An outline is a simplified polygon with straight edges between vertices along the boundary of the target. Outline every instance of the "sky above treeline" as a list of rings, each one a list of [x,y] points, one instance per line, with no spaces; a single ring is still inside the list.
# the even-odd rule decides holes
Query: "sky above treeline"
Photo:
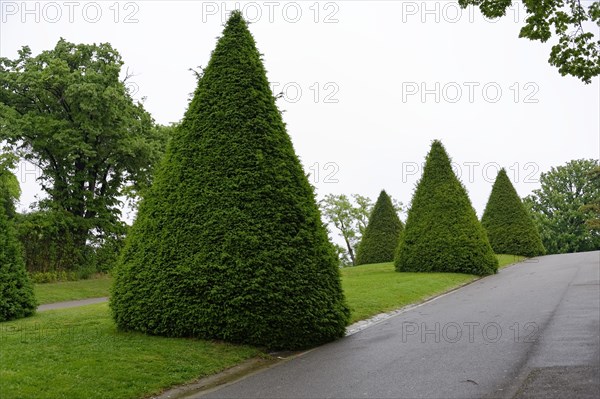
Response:
[[[18,49],[27,44],[35,54],[53,48],[60,37],[75,43],[111,43],[122,55],[129,77],[129,89],[160,124],[180,121],[197,82],[190,68],[206,66],[229,12],[237,7],[244,13],[262,55],[274,94],[283,93],[278,103],[297,152],[320,198],[329,193],[358,193],[375,199],[381,189],[408,205],[431,142],[440,138],[453,160],[456,171],[467,189],[477,212],[481,216],[498,169],[504,166],[521,197],[539,187],[539,174],[573,159],[600,157],[600,89],[597,77],[588,86],[573,77],[562,77],[547,61],[552,45],[517,38],[526,16],[521,5],[515,2],[504,19],[488,21],[474,7],[462,11],[454,1],[340,1],[255,2],[165,1],[82,2],[0,1],[0,57],[16,58]],[[23,188],[20,210],[27,209],[41,191],[35,180],[37,171],[23,162],[16,171]]]

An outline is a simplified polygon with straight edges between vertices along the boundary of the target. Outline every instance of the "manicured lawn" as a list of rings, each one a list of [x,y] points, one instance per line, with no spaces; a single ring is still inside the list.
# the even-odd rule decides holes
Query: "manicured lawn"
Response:
[[[232,366],[259,353],[256,348],[191,339],[174,339],[147,336],[142,334],[117,332],[106,303],[69,309],[41,312],[30,318],[0,324],[0,398],[138,398],[160,392],[163,388],[187,382]]]
[[[437,295],[478,278],[471,275],[447,273],[402,273],[396,272],[392,263],[382,263],[346,268],[341,270],[342,282],[347,300],[352,312],[351,323],[382,313],[389,311],[414,303],[420,302],[430,297]],[[511,255],[497,255],[501,268],[525,258]]]
[[[523,261],[525,259],[527,259],[523,256],[513,255],[505,255],[501,254],[495,256],[498,258],[499,264],[499,269],[501,269],[512,264]]]
[[[103,297],[109,296],[109,292],[112,281],[111,277],[106,276],[87,280],[52,283],[35,284],[35,294],[39,304],[43,304],[66,301],[81,299]]]
[[[345,294],[352,313],[351,318],[352,323],[380,313],[387,312],[412,303],[416,303],[476,279],[476,277],[471,275],[446,273],[402,273],[396,272],[392,263],[380,263],[342,269],[342,282]]]

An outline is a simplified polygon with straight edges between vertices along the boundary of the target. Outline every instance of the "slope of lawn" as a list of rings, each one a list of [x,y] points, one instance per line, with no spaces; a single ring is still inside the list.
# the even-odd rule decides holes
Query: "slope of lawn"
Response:
[[[100,277],[86,280],[39,284],[35,284],[34,292],[39,304],[43,304],[82,299],[102,297],[108,297],[112,279],[108,276]]]
[[[499,269],[506,267],[515,263],[520,262],[526,259],[526,257],[517,255],[513,255],[497,254],[496,256],[499,262]]]
[[[177,339],[147,336],[142,334],[117,332],[106,303],[61,310],[42,312],[30,318],[0,324],[0,398],[138,398],[160,392],[163,388],[187,382],[206,375],[213,374],[258,354],[259,350],[254,348],[192,339]]]
[[[342,269],[342,283],[351,312],[351,323],[407,305],[420,302],[428,298],[442,293],[474,280],[478,277],[472,275],[449,273],[419,273],[395,272],[393,262],[365,265]],[[500,267],[504,267],[510,264],[520,261],[524,258],[511,255],[497,255]]]

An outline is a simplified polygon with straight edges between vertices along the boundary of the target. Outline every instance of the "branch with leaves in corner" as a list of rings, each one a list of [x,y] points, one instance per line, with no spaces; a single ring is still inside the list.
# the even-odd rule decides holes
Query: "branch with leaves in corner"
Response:
[[[546,42],[554,35],[558,38],[558,43],[553,45],[548,62],[557,68],[562,76],[568,75],[576,77],[587,84],[591,83],[591,79],[600,74],[600,41],[596,35],[600,22],[600,2],[581,0],[558,0],[552,1],[524,0],[522,4],[527,14],[526,23],[521,29],[519,37]],[[464,8],[471,5],[479,8],[483,15],[489,18],[499,18],[505,16],[508,8],[512,6],[512,0],[459,0],[459,5]]]

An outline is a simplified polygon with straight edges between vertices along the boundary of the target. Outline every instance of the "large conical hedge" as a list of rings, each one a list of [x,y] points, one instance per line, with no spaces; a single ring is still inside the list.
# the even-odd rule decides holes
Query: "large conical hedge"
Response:
[[[358,248],[357,253],[357,265],[388,262],[393,262],[395,253],[403,226],[393,206],[391,199],[386,192],[382,190],[374,207],[370,215],[368,223]]]
[[[176,131],[150,189],[141,204],[118,266],[111,301],[112,312],[119,328],[167,336],[212,338],[279,349],[293,349],[313,346],[344,336],[349,314],[342,291],[336,254],[321,220],[313,190],[295,153],[268,83],[260,54],[241,14],[233,12],[202,76],[180,127]]]
[[[480,275],[492,274],[497,271],[498,263],[487,238],[485,231],[481,225],[469,200],[467,192],[452,170],[451,162],[441,142],[436,140],[432,144],[430,152],[427,156],[423,174],[415,190],[402,237],[395,260],[396,270],[401,271],[432,272],[456,272]]]
[[[496,253],[506,254],[521,255],[529,257],[541,255],[545,253],[540,234],[508,177],[505,170],[501,169],[498,174],[484,212],[481,222],[487,233],[491,246]]]
[[[0,322],[16,319],[32,315],[35,311],[37,305],[35,298],[32,284],[26,271],[24,261],[22,257],[21,248],[12,226],[7,217],[5,210],[4,200],[0,195]]]

